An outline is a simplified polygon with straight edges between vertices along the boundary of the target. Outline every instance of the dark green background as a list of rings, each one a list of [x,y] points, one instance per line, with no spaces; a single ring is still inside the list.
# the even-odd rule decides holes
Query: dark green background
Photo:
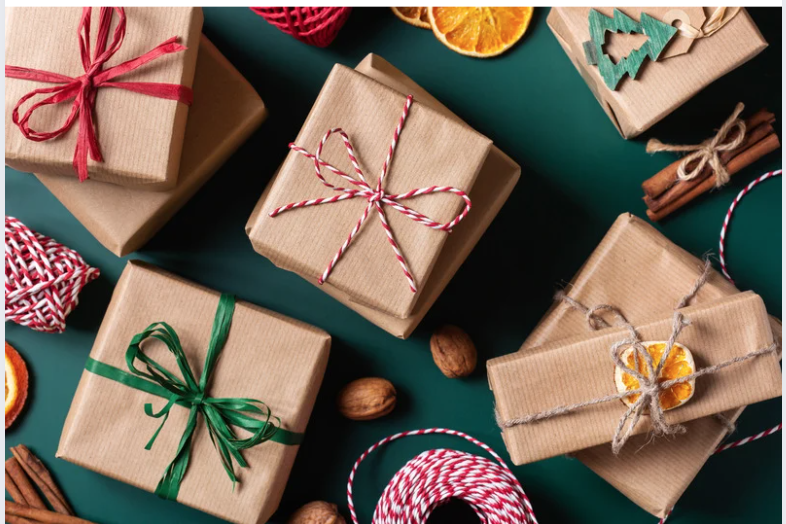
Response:
[[[696,143],[721,124],[739,100],[754,110],[765,105],[781,118],[781,10],[750,10],[771,47],[752,61],[718,81],[636,141],[621,139],[546,25],[547,9],[538,8],[525,40],[499,59],[479,60],[460,56],[440,44],[430,32],[405,25],[385,9],[356,8],[334,44],[328,49],[312,48],[278,32],[247,9],[207,8],[204,32],[253,84],[269,107],[271,118],[143,250],[134,255],[213,288],[319,326],[333,334],[334,342],[327,374],[275,523],[280,523],[299,505],[318,498],[338,503],[347,516],[344,487],[355,457],[377,440],[397,431],[438,426],[468,431],[508,457],[492,417],[492,397],[484,374],[485,360],[515,351],[550,304],[555,285],[571,278],[619,214],[628,211],[644,217],[640,183],[674,159],[667,154],[651,156],[644,152],[645,139],[654,135],[666,141]],[[353,66],[371,51],[396,65],[523,165],[522,178],[507,204],[414,335],[406,342],[390,336],[295,275],[278,269],[253,251],[242,229],[257,199],[297,133],[333,63]],[[7,446],[25,442],[52,467],[80,516],[99,522],[216,522],[214,518],[54,458],[63,421],[115,283],[126,262],[107,252],[35,178],[6,169],[6,213],[77,250],[103,274],[86,287],[63,335],[46,335],[8,323],[5,336],[27,358],[32,374],[32,394],[25,412],[6,436]],[[781,522],[781,436],[776,436],[712,458],[678,504],[673,522]],[[543,523],[601,522],[654,523],[654,519],[574,459],[556,458],[514,469]],[[776,178],[750,194],[739,208],[728,238],[728,262],[740,288],[760,292],[772,314],[781,316],[781,180]],[[670,239],[694,253],[717,252],[718,233],[726,208],[741,187],[759,174],[781,166],[778,153],[739,173],[727,188],[700,200],[660,227]],[[359,471],[356,502],[362,523],[370,522],[375,502],[394,472],[422,450],[443,446],[472,450],[471,446],[450,437],[421,437],[398,442],[369,459]],[[372,375],[387,377],[399,388],[399,404],[393,414],[373,422],[350,422],[337,415],[333,401],[339,388],[352,379]],[[448,380],[434,365],[427,345],[430,332],[445,321],[462,326],[474,339],[481,355],[477,371],[467,380]],[[740,421],[739,437],[770,427],[781,420],[781,399],[748,408]],[[471,512],[457,503],[437,512],[431,522],[476,522]]]

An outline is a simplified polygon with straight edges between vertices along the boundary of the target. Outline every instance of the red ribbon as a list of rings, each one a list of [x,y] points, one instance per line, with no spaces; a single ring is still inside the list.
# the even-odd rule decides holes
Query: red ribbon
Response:
[[[5,77],[61,85],[36,89],[21,97],[12,111],[12,120],[27,139],[38,142],[49,140],[65,134],[79,117],[78,135],[72,164],[81,182],[88,178],[87,159],[88,153],[94,161],[103,162],[95,130],[94,114],[97,89],[101,87],[114,87],[154,97],[173,100],[190,105],[193,98],[193,91],[184,85],[144,82],[111,82],[114,78],[134,70],[162,56],[185,50],[185,46],[176,43],[178,37],[172,37],[153,49],[138,57],[103,70],[105,63],[121,48],[126,31],[126,16],[123,7],[101,7],[96,46],[91,61],[90,28],[92,7],[84,7],[79,23],[78,32],[80,55],[85,74],[74,78],[56,73],[34,69],[5,65]],[[36,110],[44,106],[66,102],[73,100],[71,111],[61,128],[51,131],[38,131],[30,127],[29,119]],[[19,118],[19,107],[32,97],[47,94],[52,95],[35,103]],[[111,44],[107,47],[112,18],[115,13],[120,17],[113,33]]]

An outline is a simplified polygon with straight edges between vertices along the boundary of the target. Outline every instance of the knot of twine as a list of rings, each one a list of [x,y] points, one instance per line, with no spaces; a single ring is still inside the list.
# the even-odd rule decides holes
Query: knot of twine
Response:
[[[60,333],[66,329],[66,318],[77,305],[80,292],[85,285],[99,276],[100,270],[89,266],[80,254],[50,238],[30,229],[16,218],[5,216],[5,319],[41,332]]]
[[[712,35],[718,31],[734,18],[740,11],[742,7],[729,7],[721,6],[716,9],[706,21],[701,28],[696,28],[687,23],[683,23],[678,27],[679,35],[691,39],[698,39],[708,37]]]
[[[741,145],[745,138],[746,124],[739,116],[744,108],[744,104],[738,103],[733,112],[723,124],[714,137],[696,145],[665,144],[654,138],[649,140],[646,147],[647,153],[653,153],[666,151],[675,152],[692,152],[683,158],[677,169],[677,180],[686,181],[698,177],[706,165],[710,166],[716,174],[715,186],[719,187],[726,184],[731,177],[720,159],[719,153],[736,149]],[[725,142],[731,132],[735,128],[739,131],[732,140]]]
[[[639,381],[639,388],[570,405],[561,406],[541,412],[507,420],[503,420],[497,411],[497,424],[503,429],[526,424],[570,413],[583,408],[638,395],[638,399],[625,411],[616,427],[612,440],[612,452],[617,455],[632,435],[643,414],[649,409],[653,436],[673,435],[686,432],[685,427],[679,424],[669,424],[665,419],[664,412],[660,404],[660,393],[677,384],[688,382],[705,375],[711,374],[738,363],[777,351],[777,343],[699,370],[685,376],[665,381],[659,381],[660,374],[680,333],[690,322],[679,310],[685,307],[707,281],[711,267],[709,259],[707,259],[702,273],[689,292],[676,305],[672,319],[672,331],[660,360],[656,364],[643,344],[635,328],[616,307],[608,305],[601,305],[589,308],[560,292],[556,297],[585,315],[591,329],[610,327],[609,323],[596,314],[602,311],[611,312],[617,319],[616,325],[627,329],[629,336],[612,345],[610,354],[614,364],[624,372],[633,376]],[[632,347],[635,365],[631,368],[622,361],[623,352]],[[646,364],[646,373],[639,373],[639,359],[643,359]]]
[[[389,171],[399,138],[414,98],[410,94],[406,99],[402,115],[395,130],[394,135],[375,188],[367,183],[348,136],[341,128],[329,129],[320,142],[314,155],[293,143],[289,145],[291,150],[313,160],[316,176],[322,184],[341,194],[331,197],[311,199],[284,205],[270,212],[268,216],[275,217],[284,212],[294,209],[324,204],[329,204],[355,198],[365,198],[368,202],[361,217],[317,281],[322,285],[328,278],[337,263],[348,248],[368,217],[372,209],[376,209],[383,229],[413,293],[417,291],[416,285],[406,260],[396,241],[392,230],[386,218],[383,206],[388,205],[414,221],[427,227],[449,233],[470,211],[472,203],[467,193],[460,189],[449,186],[433,186],[411,190],[400,194],[389,194],[384,191],[384,182]],[[400,203],[403,200],[433,193],[451,193],[463,198],[465,205],[464,209],[448,223],[440,223]],[[330,136],[335,133],[340,135],[346,148],[349,159],[354,169],[357,179],[322,160],[321,156],[324,145]],[[353,189],[336,186],[326,181],[321,172],[322,166],[343,178],[358,189]]]
[[[85,74],[76,78],[41,70],[5,65],[5,77],[59,85],[32,90],[19,99],[12,111],[12,121],[28,140],[40,142],[63,136],[79,117],[78,133],[73,162],[73,166],[81,182],[88,178],[87,160],[89,155],[95,162],[103,162],[96,134],[94,115],[97,89],[103,87],[113,87],[159,98],[173,100],[190,105],[193,97],[191,89],[182,85],[144,82],[114,82],[110,80],[136,69],[162,56],[187,49],[176,42],[178,37],[172,37],[143,55],[104,70],[105,65],[121,47],[126,33],[126,16],[123,7],[101,7],[95,50],[91,57],[90,23],[92,7],[84,7],[78,25],[79,48],[81,61]],[[73,100],[70,113],[61,127],[52,131],[38,131],[30,127],[29,120],[36,110],[45,106],[67,102]],[[19,109],[28,100],[38,95],[52,95],[32,105],[20,119]],[[118,14],[118,21],[109,44],[109,35],[113,14]]]

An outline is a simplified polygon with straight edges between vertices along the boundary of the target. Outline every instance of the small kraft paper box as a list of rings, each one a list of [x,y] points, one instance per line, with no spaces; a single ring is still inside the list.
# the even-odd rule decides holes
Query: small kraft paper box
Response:
[[[19,171],[94,180],[153,190],[164,190],[174,187],[177,178],[203,19],[202,8],[185,7],[71,8],[16,8],[6,8],[6,29],[5,154],[6,164]]]
[[[520,176],[520,167],[495,146],[469,128],[460,119],[404,74],[379,56],[370,54],[352,71],[338,65],[330,77],[347,77],[357,91],[383,93],[385,100],[394,99],[398,111],[388,108],[391,115],[384,142],[390,139],[404,95],[414,95],[415,107],[422,106],[424,118],[433,120],[427,127],[426,137],[412,137],[419,147],[433,143],[451,151],[438,153],[445,160],[441,166],[429,168],[435,159],[425,159],[431,154],[404,140],[410,121],[406,122],[394,158],[388,183],[395,181],[397,166],[410,181],[410,188],[446,183],[467,190],[472,203],[471,213],[447,235],[413,222],[388,206],[384,211],[401,250],[407,258],[418,286],[417,294],[410,290],[380,224],[365,224],[357,240],[365,241],[365,251],[353,254],[354,242],[336,265],[335,271],[322,287],[324,291],[386,331],[401,338],[409,337],[479,240],[512,191]],[[283,268],[303,267],[286,258],[282,258],[280,250],[271,246],[272,233],[267,229],[284,215],[274,218],[267,216],[277,205],[287,203],[273,196],[274,189],[283,183],[281,171],[293,160],[291,154],[279,173],[263,194],[248,222],[246,230],[256,250]],[[338,243],[325,247],[322,260],[308,253],[313,265],[310,273],[294,270],[311,282],[318,285],[317,278],[362,212],[366,202],[364,198],[339,229],[330,233]],[[456,196],[443,194],[424,196],[400,202],[436,220],[449,220],[457,208],[446,214],[444,206],[435,212],[428,205],[464,204]],[[355,256],[358,282],[355,287],[341,287],[330,284],[340,267]],[[458,185],[449,165],[462,164],[459,172],[468,173],[470,158],[481,161],[471,187]],[[299,177],[294,192],[310,186],[309,177],[314,178],[313,162],[302,158],[297,161]],[[477,150],[468,152],[466,144],[456,153],[457,142],[447,140],[441,128],[464,138]],[[360,146],[356,146],[361,166],[369,165],[372,175],[365,175],[373,183],[383,159],[365,165]],[[294,256],[322,238],[310,233],[301,243],[306,244],[288,256]],[[405,147],[410,147],[411,164],[397,164],[399,155],[405,152]],[[362,117],[376,125],[381,117],[374,112]],[[333,158],[346,159],[346,149],[340,148]],[[339,115],[332,125],[344,127],[343,116]],[[385,188],[389,194],[407,185]],[[367,221],[378,222],[377,216],[371,215]],[[329,81],[323,91],[333,90]],[[355,134],[348,133],[354,146]],[[307,122],[303,132],[314,125]],[[309,122],[320,104],[318,100]],[[425,282],[418,276],[428,274]],[[387,151],[389,143],[380,147]],[[354,292],[360,285],[362,293]],[[323,211],[310,210],[314,215]],[[393,293],[389,298],[385,289]]]
[[[586,305],[611,304],[618,308],[634,326],[648,322],[670,311],[701,274],[702,261],[672,243],[649,224],[629,213],[619,217],[596,249],[565,289],[568,296]],[[616,457],[608,443],[580,450],[572,454],[642,508],[659,517],[665,517],[717,447],[728,434],[728,428],[722,419],[711,416],[685,422],[686,433],[667,438],[651,440],[649,435],[633,436]],[[555,342],[585,337],[590,333],[586,317],[562,303],[556,301],[522,346],[521,352],[525,354]],[[718,273],[713,271],[693,301],[694,305],[705,304],[738,294],[738,290]],[[779,343],[781,338],[781,323],[770,316],[770,325],[775,338]],[[724,419],[734,422],[743,410],[739,408],[723,412]],[[704,388],[702,381],[706,377],[697,379],[696,388]],[[602,352],[611,367],[607,346]]]
[[[265,523],[278,506],[322,380],[329,354],[330,336],[323,331],[239,300],[233,310],[227,308],[228,297],[143,263],[129,261],[117,285],[76,392],[61,435],[57,457],[159,495],[163,485],[166,497],[234,523],[250,524]],[[279,428],[268,440],[238,451],[249,467],[235,465],[226,471],[211,438],[221,434],[215,419],[225,420],[240,440],[252,435],[237,426],[247,427],[237,404],[250,399],[261,401]],[[135,369],[148,372],[148,359],[178,379],[188,384],[183,367],[191,368],[196,382],[207,366],[209,375],[205,389],[180,387],[177,391],[186,390],[172,406],[172,391],[128,371],[127,352],[135,348],[141,351],[134,362]],[[163,476],[171,462],[183,460],[177,446],[189,428],[194,429],[186,448],[191,450],[181,484]],[[163,337],[155,341],[150,334],[154,324],[164,322],[177,334],[183,362],[167,350]],[[267,432],[272,430],[265,416],[245,413]],[[168,419],[147,416],[170,408]],[[238,481],[234,486],[227,472],[232,470]],[[162,336],[163,324],[158,324],[158,336]],[[217,415],[216,409],[223,405],[226,409]]]
[[[593,9],[613,19],[615,7],[554,7],[549,13],[547,23],[563,48],[621,135],[626,139],[635,137],[668,115],[713,82],[751,59],[765,49],[767,44],[746,10],[742,8],[731,18],[734,8],[696,7],[617,7],[621,13],[637,23],[646,14],[669,25],[691,27],[706,37],[691,39],[678,30],[655,61],[646,57],[634,80],[626,74],[613,90],[608,87],[601,76],[598,66],[589,64],[584,44],[590,41],[589,12]],[[605,31],[605,46],[601,49],[616,63],[647,42],[648,36],[643,34],[622,35],[627,39],[616,39]],[[719,22],[725,22],[714,34],[711,29],[721,24],[714,18],[717,9],[726,9]]]
[[[168,191],[151,191],[129,188],[91,180],[81,183],[73,177],[36,174],[38,178],[79,221],[109,250],[117,256],[124,256],[139,249],[158,232],[213,175],[265,120],[267,113],[264,103],[251,85],[203,34],[200,43],[199,57],[194,78],[194,101],[189,110],[177,185]]]

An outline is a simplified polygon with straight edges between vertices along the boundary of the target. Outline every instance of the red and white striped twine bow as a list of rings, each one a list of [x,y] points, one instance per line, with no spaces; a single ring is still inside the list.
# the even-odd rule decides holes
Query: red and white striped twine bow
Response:
[[[721,268],[724,275],[730,282],[734,283],[728,271],[725,256],[725,243],[727,231],[734,211],[743,197],[753,189],[758,184],[770,178],[779,176],[783,173],[781,169],[766,173],[749,183],[746,187],[742,189],[732,202],[725,216],[721,230],[719,245],[719,255]]]
[[[389,194],[384,191],[384,182],[389,170],[399,138],[414,98],[410,94],[406,99],[402,115],[395,130],[394,135],[375,188],[371,187],[366,180],[358,161],[348,135],[340,128],[331,129],[324,135],[314,155],[293,143],[289,145],[290,149],[314,161],[316,177],[324,185],[341,194],[331,197],[311,199],[284,205],[273,210],[268,216],[274,217],[286,211],[304,207],[334,203],[358,197],[367,199],[368,203],[361,217],[318,280],[320,284],[324,283],[363,225],[372,209],[376,209],[382,226],[412,292],[417,292],[416,284],[404,255],[398,245],[386,218],[383,206],[388,205],[414,221],[429,228],[449,232],[467,215],[471,208],[471,200],[465,192],[457,188],[448,186],[434,186],[416,189],[400,194]],[[399,202],[403,200],[433,193],[452,193],[461,197],[465,203],[464,209],[448,223],[439,223]],[[358,178],[355,178],[321,159],[324,144],[333,133],[339,134],[343,140],[350,161]],[[346,188],[334,185],[326,181],[321,172],[321,166],[346,180],[356,188]]]
[[[445,449],[428,450],[411,460],[395,474],[384,491],[376,507],[372,524],[421,524],[427,521],[433,510],[453,498],[464,501],[472,507],[482,524],[538,524],[530,502],[522,487],[505,463],[489,446],[462,432],[439,428],[432,428],[399,433],[388,437],[373,445],[358,458],[351,471],[347,487],[348,504],[354,524],[359,524],[352,496],[354,478],[359,465],[372,452],[385,444],[404,437],[433,434],[445,434],[461,437],[487,451],[497,462],[468,453]]]
[[[41,234],[31,230],[15,218],[5,216],[5,319],[38,331],[56,333],[62,332],[66,326],[66,318],[78,303],[78,295],[85,285],[99,276],[99,270],[89,266],[77,252]]]

